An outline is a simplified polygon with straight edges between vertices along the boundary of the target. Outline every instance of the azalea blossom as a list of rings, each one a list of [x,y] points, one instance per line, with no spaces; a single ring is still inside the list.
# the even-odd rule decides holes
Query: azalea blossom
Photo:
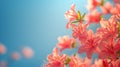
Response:
[[[118,51],[119,53],[120,49],[120,40],[116,41],[118,42],[111,41],[107,42],[108,41],[103,41],[100,46],[101,50],[100,48],[101,52],[97,55],[99,55],[99,58],[105,59],[106,58],[110,58],[108,59],[114,60],[119,57]]]
[[[88,0],[87,9],[90,10],[90,11],[95,9],[100,3],[99,1],[95,0]]]
[[[114,0],[115,3],[119,3],[120,1],[118,0]]]
[[[101,5],[101,9],[103,14],[107,14],[111,12],[111,9],[113,9],[113,7],[111,3],[107,2],[102,6]]]
[[[100,22],[101,28],[98,28],[97,32],[98,36],[105,40],[110,40],[117,37],[118,35],[117,27],[119,26],[117,26],[118,24],[116,20],[116,17],[114,16],[110,16],[112,17],[108,20],[102,19]]]
[[[65,49],[75,48],[74,47],[75,39],[74,38],[70,38],[70,37],[66,35],[67,36],[59,37],[58,38],[58,42],[57,46],[61,49],[61,51]]]
[[[84,39],[87,39],[85,38],[86,36],[87,29],[89,25],[88,24],[80,23],[79,23],[77,27],[77,25],[73,27],[73,31],[72,36],[75,38],[77,38],[84,41]]]
[[[72,34],[73,38],[71,38],[68,36],[58,37],[58,40],[57,47],[53,49],[53,53],[48,55],[47,57],[48,63],[47,61],[46,67],[120,67],[120,22],[120,1],[118,0],[113,0],[114,2],[115,3],[111,3],[107,1],[101,0],[88,0],[88,2],[87,9],[89,10],[88,13],[81,15],[80,11],[76,12],[75,8],[75,4],[72,5],[70,10],[67,11],[65,15],[65,16],[69,21],[67,24],[67,28],[70,28],[70,26],[72,30]],[[87,58],[83,59],[78,57],[80,55],[76,56],[76,53],[71,56],[71,55],[62,54],[62,51],[66,49],[70,49],[73,48],[73,47],[76,42],[77,42],[81,45],[76,46],[78,47],[78,53],[80,54],[85,53]],[[94,29],[94,33],[92,29],[89,29],[89,27],[92,23],[96,23],[100,24],[96,31]],[[97,54],[98,56],[97,60],[93,61],[92,58],[93,60],[92,56],[93,54]],[[110,18],[105,20],[104,15],[109,14],[110,14],[111,14]],[[100,7],[101,11],[99,11],[99,9],[96,9]],[[59,52],[58,48],[59,50],[60,48],[60,54]]]
[[[103,60],[100,59],[98,60],[99,59],[95,60],[93,65],[91,66],[94,67],[103,67]]]
[[[0,67],[7,67],[7,62],[5,61],[0,61]]]
[[[86,53],[88,58],[91,58],[93,53],[97,53],[99,50],[98,46],[100,42],[100,39],[99,38],[95,36],[95,33],[94,35],[92,30],[90,30],[87,32],[87,36],[85,37],[87,37],[85,41],[83,42],[79,48],[78,52],[80,53],[84,53],[85,52]]]
[[[0,44],[0,54],[5,54],[6,52],[6,47],[2,44]]]
[[[76,56],[72,56],[70,62],[69,63],[69,67],[90,67],[92,62],[91,61],[91,60],[87,58],[83,59],[80,58]]]
[[[85,20],[89,23],[99,23],[99,22],[101,18],[101,12],[100,14],[97,10],[93,10],[93,11],[86,15]]]
[[[120,67],[120,59],[118,59],[115,61],[110,62],[112,63],[113,67]]]
[[[53,51],[53,53],[48,55],[47,60],[48,60],[48,64],[47,62],[46,67],[66,67],[64,61],[65,63],[65,61],[67,57],[67,55],[63,54],[64,55],[59,55],[58,50],[58,48],[54,48]]]
[[[19,60],[20,58],[20,56],[18,52],[13,52],[11,57],[12,57],[13,60]]]
[[[75,4],[72,4],[71,9],[70,7],[70,11],[69,9],[65,14],[66,19],[68,19],[70,21],[68,22],[66,27],[69,28],[70,28],[70,27],[72,23],[72,21],[76,20],[78,17],[78,15],[75,9]]]
[[[33,57],[34,53],[32,49],[29,47],[24,47],[22,50],[22,54],[23,54],[25,58],[29,58]]]

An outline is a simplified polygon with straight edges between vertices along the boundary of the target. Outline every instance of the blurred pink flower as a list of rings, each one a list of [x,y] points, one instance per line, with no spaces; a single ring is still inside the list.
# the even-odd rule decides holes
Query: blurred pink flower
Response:
[[[88,0],[87,9],[90,10],[90,11],[95,9],[100,3],[99,1],[95,0]]]
[[[90,67],[92,62],[91,61],[91,60],[87,58],[83,59],[79,58],[76,56],[72,56],[70,62],[69,63],[69,67]]]
[[[73,27],[73,31],[72,36],[75,38],[77,38],[83,41],[85,41],[83,40],[87,38],[85,38],[86,36],[86,35],[88,24],[79,23],[77,27],[77,25]]]
[[[120,1],[118,0],[114,0],[114,2],[119,3]]]
[[[105,5],[101,6],[102,13],[105,14],[109,14],[109,13],[113,15],[115,15],[120,14],[120,4],[118,3],[117,2],[114,6],[110,3],[109,2],[105,3]]]
[[[6,52],[6,47],[2,44],[0,44],[0,54],[5,54]]]
[[[47,56],[49,57],[47,57],[48,63],[47,62],[46,67],[66,67],[64,63],[67,57],[65,54],[61,55],[59,55],[58,50],[58,48],[54,48],[53,51],[53,53]]]
[[[74,38],[70,38],[70,37],[66,35],[67,36],[59,37],[58,38],[58,44],[56,45],[60,48],[60,52],[61,51],[65,49],[69,49],[73,47],[72,46],[75,42]]]
[[[98,36],[102,38],[104,40],[110,40],[114,38],[118,37],[118,33],[117,28],[118,22],[117,24],[116,17],[114,16],[110,16],[112,17],[108,20],[102,19],[100,22],[101,28],[98,28],[97,31]]]
[[[20,58],[20,56],[18,52],[13,52],[11,56],[13,60],[19,60]]]
[[[5,61],[1,61],[0,63],[0,67],[7,67],[7,62]]]
[[[109,59],[114,60],[119,57],[120,47],[120,40],[116,41],[116,42],[113,40],[109,41],[102,41],[99,47],[100,47],[101,52],[99,54],[98,52],[99,58],[105,59],[106,58],[111,58]]]
[[[115,61],[112,61],[112,63],[113,67],[120,67],[120,58]]]
[[[108,61],[109,60],[105,59],[103,61],[103,67],[110,67],[108,63]]]
[[[85,21],[86,19],[88,23],[99,23],[101,18],[101,13],[100,13],[96,10],[91,11],[89,14],[88,13],[85,17]]]
[[[103,60],[101,59],[97,60],[95,60],[93,65],[91,66],[94,67],[103,67]]]
[[[68,22],[66,27],[69,28],[70,28],[72,21],[76,20],[78,17],[78,16],[75,10],[75,4],[72,4],[71,9],[66,12],[65,15],[66,19],[68,19],[70,21]]]
[[[113,7],[111,3],[107,2],[102,6],[101,7],[102,13],[105,14],[112,12],[111,11],[112,8],[113,10]]]
[[[88,58],[91,58],[93,53],[97,53],[99,50],[98,46],[100,42],[100,40],[96,35],[95,37],[95,33],[94,35],[92,30],[90,30],[88,31],[87,32],[86,40],[82,42],[80,47],[79,48],[78,53],[84,53],[85,52],[86,53]]]
[[[22,55],[23,53],[24,57],[29,58],[33,57],[34,53],[32,49],[29,47],[24,47],[22,50]]]

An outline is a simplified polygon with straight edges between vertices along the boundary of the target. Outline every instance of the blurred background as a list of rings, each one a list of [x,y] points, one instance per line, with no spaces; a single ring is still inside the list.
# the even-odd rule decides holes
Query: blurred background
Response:
[[[70,6],[74,3],[76,4],[77,8],[78,11],[79,9],[82,13],[87,12],[87,9],[85,8],[87,1],[85,0],[0,0],[0,43],[5,45],[5,46],[7,50],[5,54],[1,55],[0,56],[0,61],[6,61],[8,66],[9,67],[41,67],[46,63],[46,59],[47,55],[51,53],[57,42],[57,38],[58,36],[69,35],[71,36],[71,30],[67,30],[65,26],[66,26],[67,21],[64,16],[65,12],[70,9]],[[24,57],[21,55],[19,60],[12,60],[11,57],[11,53],[15,51],[20,52],[21,52],[22,47],[24,47],[26,46],[30,47],[33,51],[34,53],[33,57],[29,58],[29,59]],[[70,53],[72,52],[67,52]]]

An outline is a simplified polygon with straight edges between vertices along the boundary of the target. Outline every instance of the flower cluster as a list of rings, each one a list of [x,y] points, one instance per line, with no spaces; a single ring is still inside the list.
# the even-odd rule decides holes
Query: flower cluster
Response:
[[[68,36],[58,37],[58,42],[55,48],[54,49],[52,54],[48,55],[47,59],[48,61],[45,67],[120,67],[120,0],[113,0],[114,3],[112,5],[111,3],[104,0],[88,0],[88,6],[87,4],[88,13],[81,14],[80,11],[76,11],[75,8],[75,4],[72,5],[70,9],[65,14],[66,19],[68,19],[68,22],[66,26],[69,30],[69,28],[72,29],[72,34],[73,38],[71,38]],[[63,54],[62,51],[66,49],[72,49],[74,48],[78,48],[78,54],[86,53],[86,58],[80,58],[79,55],[74,54],[70,56],[66,54]],[[96,31],[94,31],[91,29],[89,29],[89,26],[94,23],[100,25],[100,27],[98,27]],[[97,60],[93,61],[92,62],[92,58],[93,54],[97,54],[98,56]],[[110,15],[109,19],[106,19],[104,16],[109,14]],[[79,45],[75,44],[78,43]],[[97,9],[100,8],[100,10]]]
[[[0,67],[8,67],[9,65],[10,64],[14,62],[12,61],[17,61],[21,59],[22,56],[27,59],[29,59],[33,57],[34,56],[34,52],[32,48],[28,47],[24,47],[20,50],[22,51],[13,51],[13,52],[9,54],[11,55],[7,58],[12,60],[8,61],[10,60],[4,60],[3,57],[1,61],[0,59]],[[4,44],[0,44],[0,56],[4,55],[9,52],[7,52],[7,46],[6,48]]]

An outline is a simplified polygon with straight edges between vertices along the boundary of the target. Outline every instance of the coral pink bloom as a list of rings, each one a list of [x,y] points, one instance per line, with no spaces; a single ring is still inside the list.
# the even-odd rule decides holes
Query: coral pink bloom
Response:
[[[101,7],[102,13],[105,14],[110,13],[110,12],[113,7],[111,3],[108,2],[106,3],[102,6]]]
[[[7,62],[5,61],[1,61],[0,63],[0,67],[7,67]]]
[[[119,0],[114,0],[114,2],[118,3],[119,2],[120,2]]]
[[[62,50],[72,48],[73,43],[75,43],[75,42],[74,38],[70,38],[69,36],[64,36],[62,37],[58,37],[58,41],[59,41],[57,45],[61,50],[62,52]]]
[[[115,15],[117,20],[120,20],[120,14],[116,14],[118,15]]]
[[[87,38],[83,38],[86,37],[86,33],[85,35],[86,31],[86,30],[88,26],[88,24],[79,23],[78,26],[74,26],[73,29],[72,37],[73,36],[75,38],[80,38],[78,39],[85,41],[83,40]]]
[[[100,19],[101,19],[101,15],[97,10],[93,10],[92,12],[87,15],[86,14],[85,20],[89,21],[87,22],[90,23],[99,23]]]
[[[119,12],[117,8],[115,7],[111,9],[110,13],[114,15],[118,14]]]
[[[67,57],[65,54],[61,55],[59,55],[58,50],[59,49],[55,48],[53,49],[53,53],[47,56],[49,57],[47,57],[48,63],[47,62],[46,67],[66,67],[64,63]]]
[[[0,44],[0,54],[5,54],[6,52],[6,47],[2,44]]]
[[[120,58],[118,59],[117,60],[112,62],[113,66],[116,67],[120,67]]]
[[[12,57],[13,60],[19,60],[20,58],[20,56],[18,52],[13,52],[11,57]]]
[[[101,3],[96,0],[88,0],[87,8],[88,10],[92,10],[96,8],[98,4],[99,5]]]
[[[119,12],[120,14],[120,4],[118,3],[116,4],[115,5]]]
[[[70,62],[69,63],[69,67],[90,67],[91,64],[91,60],[87,58],[83,59],[76,57],[77,56],[72,56]]]
[[[95,33],[94,35],[92,30],[89,30],[87,33],[87,38],[86,39],[81,45],[78,51],[80,53],[86,52],[84,53],[86,53],[88,58],[92,58],[91,57],[93,53],[97,53],[99,49],[98,46],[100,42],[100,40],[96,35],[95,37]]]
[[[34,53],[32,49],[29,47],[24,47],[22,50],[22,55],[23,53],[24,57],[29,58],[33,57]]]
[[[118,23],[117,24],[116,17],[114,16],[110,16],[112,17],[108,20],[106,20],[102,19],[100,22],[101,28],[98,28],[97,32],[100,37],[105,40],[110,40],[117,37],[118,35],[117,27]]]
[[[70,28],[72,21],[76,20],[78,17],[78,16],[75,10],[75,5],[74,3],[71,7],[71,9],[66,12],[65,15],[66,19],[68,19],[70,21],[68,22],[66,27],[69,28]]]
[[[110,13],[111,11],[111,14],[116,15],[120,14],[120,4],[116,3],[118,4],[115,4],[115,7],[111,9]]]
[[[103,67],[103,62],[100,58],[99,60],[95,60],[94,65],[93,63],[92,67]]]
[[[113,40],[109,41],[111,40],[107,41],[102,41],[100,45],[100,48],[101,52],[99,54],[99,58],[104,58],[102,59],[107,58],[108,58],[108,57],[113,60],[119,57],[120,47],[120,40],[116,41],[116,42]]]
[[[103,60],[103,67],[110,67],[107,60],[105,60],[107,59]]]

